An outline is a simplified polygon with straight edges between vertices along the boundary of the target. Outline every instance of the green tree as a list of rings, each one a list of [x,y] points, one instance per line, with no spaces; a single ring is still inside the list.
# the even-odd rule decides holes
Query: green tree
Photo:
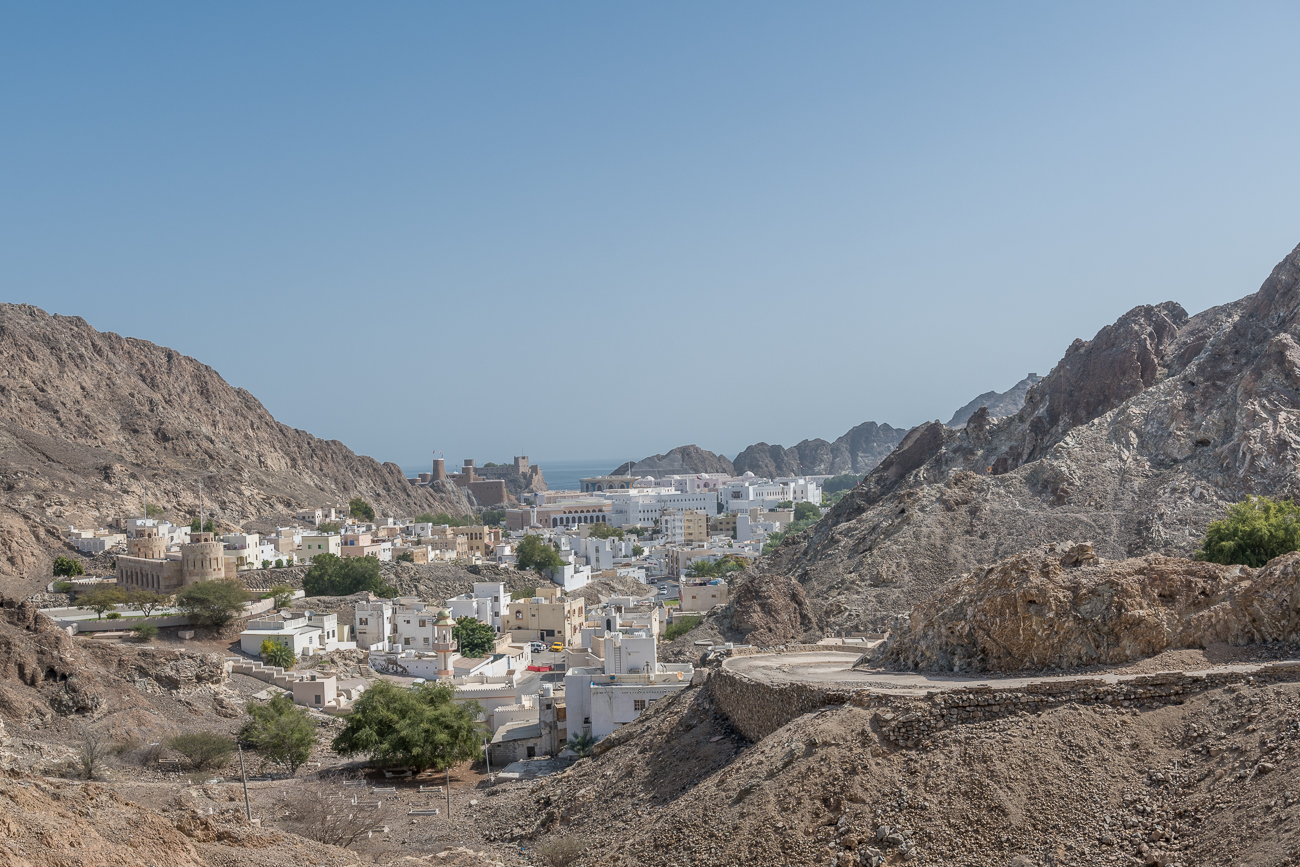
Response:
[[[444,525],[452,527],[461,526],[465,526],[469,523],[466,519],[454,517],[444,512],[435,514],[426,512],[416,516],[413,521],[416,523],[429,523],[435,525]]]
[[[191,618],[197,625],[209,627],[221,627],[228,623],[243,611],[243,606],[251,597],[241,584],[234,580],[214,580],[198,582],[185,587],[176,594],[176,607]]]
[[[271,587],[268,591],[269,596],[273,599],[273,604],[277,609],[289,607],[292,602],[294,590],[289,585],[283,584],[278,584]]]
[[[589,526],[589,535],[593,537],[602,539],[609,538],[624,538],[624,530],[621,528],[617,528],[605,523],[597,523]]]
[[[274,568],[283,568],[285,564],[283,559],[277,558],[274,563]]]
[[[794,506],[794,513],[795,519],[799,521],[808,520],[815,520],[821,517],[821,511],[819,507],[812,503],[808,502],[800,502]]]
[[[200,770],[224,765],[236,747],[232,739],[218,732],[210,731],[201,731],[179,734],[166,741],[168,747],[185,757],[193,769]]]
[[[536,586],[527,586],[511,592],[511,601],[525,600],[530,599],[536,595]]]
[[[632,548],[632,552],[634,557],[638,557],[642,556],[645,552],[645,548],[639,544],[634,544]]]
[[[126,593],[126,603],[141,611],[147,617],[151,616],[156,609],[167,606],[171,601],[171,595],[147,590],[133,590]]]
[[[265,704],[250,703],[245,707],[250,720],[240,730],[240,738],[273,762],[287,768],[291,777],[309,759],[317,738],[316,727],[307,714],[306,710],[298,707],[287,694],[276,694]]]
[[[332,748],[342,756],[364,755],[380,767],[407,767],[420,771],[428,769],[440,770],[458,762],[479,757],[484,729],[476,720],[483,711],[477,702],[454,703],[454,687],[426,682],[410,689],[403,689],[389,681],[380,680],[353,704],[343,729],[332,743]]]
[[[849,473],[835,476],[825,481],[822,486],[823,492],[829,494],[850,490],[858,484],[865,476],[857,474]]]
[[[1258,568],[1274,558],[1300,549],[1300,506],[1290,501],[1280,501],[1262,497],[1252,497],[1230,507],[1226,517],[1209,525],[1200,549],[1195,554],[1196,559],[1228,565],[1235,564]]]
[[[263,559],[261,562],[261,569],[265,570],[270,568],[272,564],[272,561],[268,559]]]
[[[367,522],[373,522],[376,514],[372,506],[359,496],[351,499],[349,503],[349,515],[354,519],[358,519]]]
[[[303,588],[307,596],[343,596],[368,591],[380,596],[392,596],[397,592],[383,581],[378,560],[372,557],[341,558],[333,554],[324,553],[316,555],[303,580]]]
[[[145,509],[145,515],[149,518],[155,518],[164,514],[164,510],[160,505],[152,503],[147,503]]]
[[[413,552],[409,551],[403,551],[394,558],[397,562],[415,563],[415,558]]]
[[[458,645],[459,654],[467,658],[482,658],[495,649],[496,633],[492,627],[470,616],[463,616],[456,619],[456,624],[453,630],[453,636]]]
[[[569,736],[565,746],[580,757],[591,757],[595,744],[595,740],[593,736],[585,732],[579,732]]]
[[[127,601],[127,594],[123,589],[114,585],[102,585],[92,589],[78,597],[77,604],[81,607],[95,611],[98,619],[102,619],[104,612],[114,609]]]
[[[540,536],[533,534],[528,534],[519,544],[516,549],[516,568],[520,570],[531,569],[543,575],[559,568],[564,564],[558,553],[551,547],[544,542]]]
[[[215,523],[212,518],[203,523],[202,532],[216,533]],[[190,527],[190,532],[200,532],[200,527],[199,518],[195,517],[192,521]]]
[[[780,532],[775,532],[768,535],[762,551],[764,555],[772,553],[780,544],[784,537],[784,534]]]
[[[60,556],[55,558],[52,565],[53,575],[56,577],[74,577],[84,574],[84,569],[80,560],[71,557]]]
[[[502,509],[486,509],[480,514],[480,519],[485,526],[496,526],[503,522],[506,518],[506,511]]]
[[[792,500],[784,500],[778,502],[775,507],[778,510],[786,510],[791,509],[795,506]]]
[[[267,638],[260,644],[259,653],[264,664],[270,666],[279,667],[287,670],[292,668],[296,661],[294,653],[290,647],[274,639]]]
[[[323,534],[335,534],[340,532],[341,528],[340,524],[332,522],[323,522],[317,525],[317,532]]]

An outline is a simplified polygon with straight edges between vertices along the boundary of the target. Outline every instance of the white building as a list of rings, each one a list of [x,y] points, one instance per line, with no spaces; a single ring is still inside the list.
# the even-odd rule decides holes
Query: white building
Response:
[[[393,607],[389,602],[381,600],[357,603],[354,608],[354,620],[357,647],[369,650],[376,648],[383,650],[391,641],[394,633],[393,622]]]
[[[439,611],[414,597],[403,597],[396,600],[393,611],[393,626],[394,642],[402,651],[433,652],[435,641],[435,622]]]
[[[613,526],[652,526],[666,509],[689,510],[701,510],[711,516],[718,512],[718,493],[712,490],[678,491],[669,486],[608,492],[604,496],[611,502],[611,515],[609,521]]]
[[[240,634],[240,645],[243,652],[255,656],[260,655],[262,642],[269,639],[287,647],[297,656],[355,648],[355,643],[350,640],[348,627],[337,625],[337,615],[309,611],[304,614],[286,614],[249,621],[247,629]]]
[[[475,582],[473,592],[447,599],[447,606],[454,618],[465,616],[473,617],[481,622],[493,627],[498,632],[502,632],[502,622],[501,618],[505,602],[510,601],[503,583]]]
[[[571,667],[565,675],[565,697],[569,733],[587,730],[598,741],[619,727],[635,720],[652,702],[678,692],[690,685],[694,672],[691,664],[667,664],[653,662],[653,656],[647,657],[644,651],[634,652],[632,647],[644,644],[644,640],[615,633],[602,640],[602,651],[606,654],[603,667]]]

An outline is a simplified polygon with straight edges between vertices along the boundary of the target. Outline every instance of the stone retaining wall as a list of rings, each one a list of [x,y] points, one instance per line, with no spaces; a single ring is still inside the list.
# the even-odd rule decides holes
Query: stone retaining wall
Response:
[[[899,695],[872,689],[836,689],[804,684],[767,684],[723,666],[712,671],[707,682],[714,701],[736,729],[753,742],[765,737],[798,717],[828,706],[848,704],[875,710],[871,724],[884,739],[902,748],[922,747],[932,734],[955,725],[990,720],[1024,711],[1034,712],[1071,703],[1130,707],[1152,703],[1179,703],[1192,694],[1246,680],[1300,681],[1300,662],[1267,663],[1250,672],[1225,672],[1197,675],[1174,672],[1143,676],[1114,683],[1088,678],[1043,682],[1005,691],[982,685],[929,693],[923,697]],[[805,646],[786,649],[782,652],[826,651],[826,646]],[[735,655],[753,655],[767,650]]]

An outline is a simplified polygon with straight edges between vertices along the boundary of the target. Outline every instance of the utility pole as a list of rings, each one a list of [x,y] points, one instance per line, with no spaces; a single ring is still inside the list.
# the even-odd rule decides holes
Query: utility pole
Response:
[[[485,737],[484,742],[484,754],[486,765],[486,769],[489,780],[490,787],[493,783],[490,761],[489,744]]]
[[[448,765],[446,769],[446,804],[448,821],[450,821],[451,815],[450,781],[450,765]]]
[[[243,792],[245,801],[247,817],[251,823],[252,817],[247,786],[247,782],[242,751],[242,745],[238,745]]]

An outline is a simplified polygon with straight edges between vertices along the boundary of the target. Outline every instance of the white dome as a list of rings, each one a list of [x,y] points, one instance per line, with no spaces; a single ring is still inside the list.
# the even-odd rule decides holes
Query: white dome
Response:
[[[742,478],[753,478],[755,474],[751,471],[747,471],[743,474]]]

